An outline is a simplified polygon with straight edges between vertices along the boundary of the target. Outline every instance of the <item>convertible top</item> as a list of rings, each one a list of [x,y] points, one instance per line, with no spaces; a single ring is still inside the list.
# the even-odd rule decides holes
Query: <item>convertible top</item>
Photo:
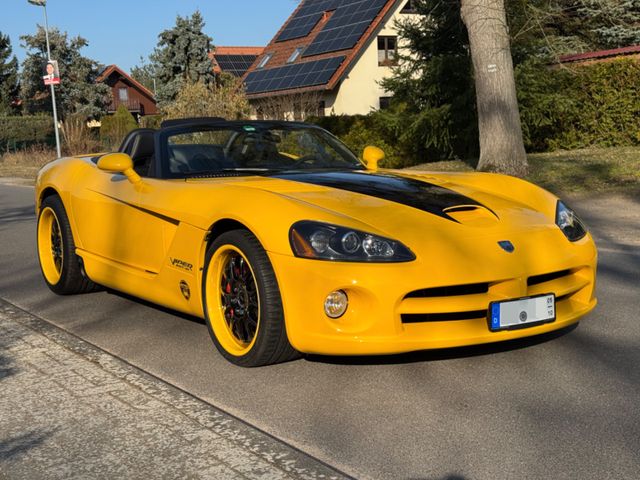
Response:
[[[227,120],[221,117],[198,117],[194,118],[172,119],[163,121],[161,124],[161,129],[177,128],[184,127],[209,125],[218,126],[234,126],[250,124],[255,125],[282,126],[288,125],[293,126],[303,126],[309,128],[319,128],[318,126],[301,122],[262,120],[253,120],[249,119],[241,120]]]
[[[189,126],[193,125],[195,126],[213,123],[219,124],[227,121],[221,117],[195,117],[197,118],[174,119],[166,120],[161,123],[161,128],[167,128],[183,126]]]

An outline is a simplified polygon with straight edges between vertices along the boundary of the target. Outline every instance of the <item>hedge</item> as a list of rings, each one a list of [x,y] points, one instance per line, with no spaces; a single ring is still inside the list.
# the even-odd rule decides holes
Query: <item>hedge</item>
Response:
[[[606,147],[640,145],[640,62],[628,58],[570,68],[541,69],[536,65],[521,65],[516,71],[520,109],[526,146],[529,151],[543,151],[561,149],[573,149],[594,146]]]
[[[520,112],[526,150],[530,152],[542,152],[560,149],[575,149],[593,146],[603,147],[640,145],[640,61],[620,59],[575,67],[550,67],[545,64],[530,62],[519,65],[515,71]],[[387,151],[387,159],[382,165],[389,167],[409,166],[452,156],[450,151],[440,151],[436,148],[425,149],[427,133],[431,138],[446,134],[448,126],[432,122],[426,127],[421,120],[429,110],[417,113],[399,104],[388,110],[373,112],[365,116],[329,116],[309,120],[328,130],[345,142],[354,152],[360,154],[365,144],[375,144]],[[465,159],[471,162],[471,148],[467,148]],[[477,125],[469,123],[465,128],[477,131]]]
[[[14,150],[37,143],[44,143],[53,144],[54,133],[52,117],[44,115],[36,115],[34,116],[0,116],[0,149],[3,151]]]

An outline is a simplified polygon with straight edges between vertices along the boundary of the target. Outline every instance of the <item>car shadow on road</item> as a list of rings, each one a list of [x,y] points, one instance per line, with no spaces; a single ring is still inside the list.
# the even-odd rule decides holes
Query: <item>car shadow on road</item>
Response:
[[[107,294],[116,296],[134,303],[157,310],[170,315],[175,316],[188,321],[202,325],[206,325],[206,323],[203,319],[187,314],[156,304],[118,291],[106,288],[105,290]]]
[[[0,210],[0,225],[7,225],[20,222],[31,221],[35,218],[34,210],[32,206],[25,206],[27,207],[7,208]]]
[[[559,330],[526,338],[479,345],[432,350],[426,350],[401,354],[391,355],[356,356],[333,356],[305,355],[306,360],[312,362],[340,365],[383,365],[404,364],[450,360],[489,355],[523,349],[548,342],[564,336],[576,329],[579,324],[574,324]]]

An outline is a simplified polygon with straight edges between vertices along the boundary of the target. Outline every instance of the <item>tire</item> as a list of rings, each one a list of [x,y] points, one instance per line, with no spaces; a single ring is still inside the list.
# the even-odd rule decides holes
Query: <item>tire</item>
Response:
[[[297,358],[299,354],[289,343],[286,332],[282,302],[278,285],[272,266],[266,253],[255,236],[245,230],[233,230],[220,235],[210,246],[207,251],[202,286],[202,296],[206,322],[213,342],[222,355],[230,362],[243,367],[255,367],[284,362]]]
[[[81,260],[75,253],[76,249],[67,214],[61,199],[57,196],[51,196],[43,199],[38,217],[37,230],[37,249],[41,271],[48,287],[58,295],[67,295],[91,292],[97,290],[97,285],[87,278],[83,271]]]

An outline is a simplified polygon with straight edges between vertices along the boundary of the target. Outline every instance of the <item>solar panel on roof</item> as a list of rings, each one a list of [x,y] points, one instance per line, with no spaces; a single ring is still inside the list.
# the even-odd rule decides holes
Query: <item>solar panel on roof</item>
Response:
[[[338,56],[325,59],[295,64],[264,70],[257,70],[249,73],[245,81],[248,94],[253,94],[319,85],[327,83],[338,69],[344,60],[346,56]]]
[[[306,0],[302,7],[297,11],[295,15],[289,22],[275,41],[278,42],[304,37],[310,33],[326,11],[336,10],[338,4],[344,3],[340,0]]]
[[[215,57],[218,64],[222,71],[232,74],[239,77],[243,75],[254,62],[258,55],[235,55],[231,54],[229,55],[216,55]]]
[[[337,9],[322,30],[304,52],[304,57],[353,48],[387,2],[387,0],[336,0]]]
[[[334,11],[332,16],[314,41],[305,52],[304,56],[309,56],[352,48],[357,43],[373,20],[380,12],[388,0],[306,0],[302,6],[288,23],[275,42],[279,42],[304,37],[310,33],[320,20],[325,11]]]

